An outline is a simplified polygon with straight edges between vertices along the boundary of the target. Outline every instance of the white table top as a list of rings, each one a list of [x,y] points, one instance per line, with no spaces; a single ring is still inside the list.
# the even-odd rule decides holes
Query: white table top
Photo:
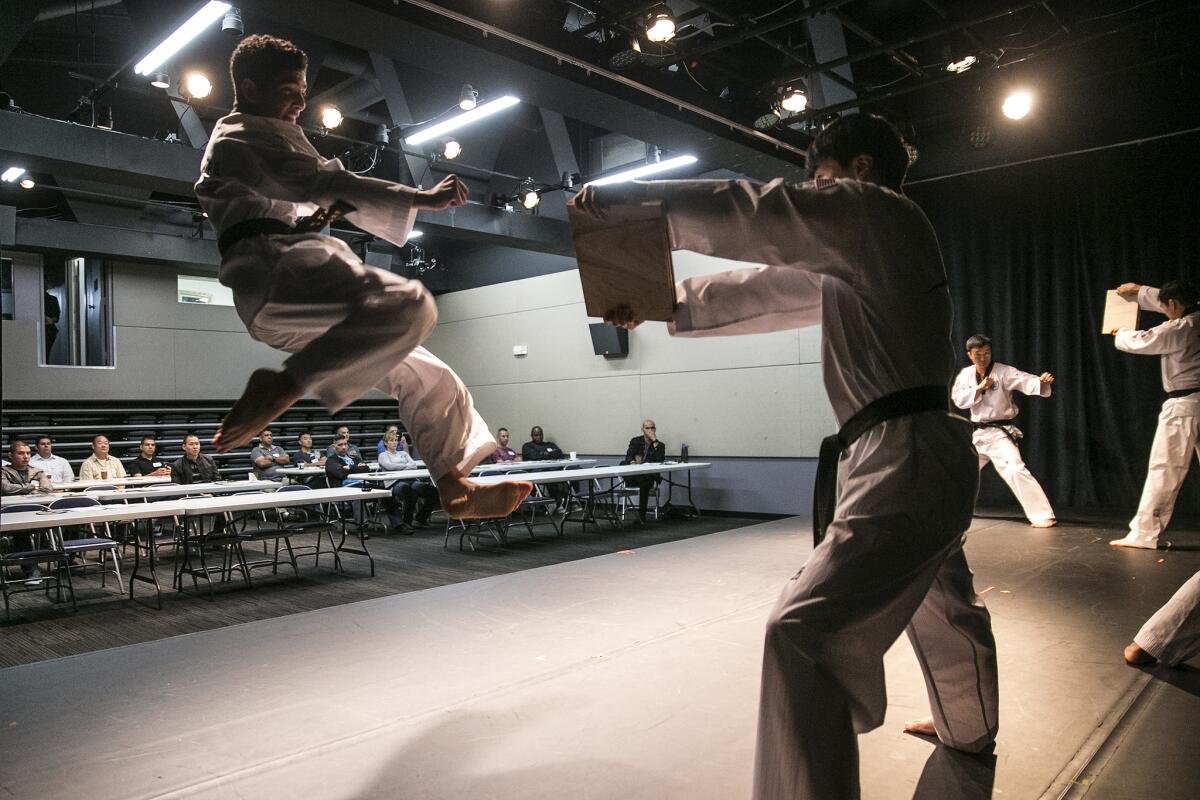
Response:
[[[472,478],[484,475],[522,470],[528,471],[560,469],[567,465],[580,465],[595,464],[597,459],[578,459],[574,460],[548,460],[521,462],[505,462],[494,464],[480,464],[471,471]],[[430,473],[425,469],[414,469],[410,470],[377,472],[368,474],[364,473],[355,474],[353,478],[374,483],[389,483],[399,480],[430,479]]]
[[[273,492],[278,490],[283,484],[275,481],[257,480],[253,481],[243,480],[233,481],[199,482],[192,484],[176,484],[130,489],[119,491],[110,491],[88,492],[86,496],[94,497],[102,502],[115,502],[141,500],[154,500],[199,493],[214,494],[226,494],[249,491]]]
[[[390,492],[380,489],[363,490],[352,488],[319,489],[299,491],[265,493],[259,492],[252,494],[233,496],[186,498],[174,502],[185,514],[191,516],[221,513],[228,511],[242,511],[333,502],[372,500],[390,497]],[[126,508],[139,508],[135,503]]]
[[[705,469],[711,466],[710,462],[664,462],[635,465],[618,465],[587,468],[576,470],[560,470],[513,475],[497,475],[472,477],[472,482],[479,484],[491,484],[510,481],[527,481],[535,483],[547,483],[621,477],[649,474],[659,474],[697,469]]]
[[[69,525],[77,525],[159,517],[172,516],[183,512],[178,501],[162,501],[128,505],[103,505],[84,508],[64,509],[62,513],[26,512],[11,512],[0,515],[0,532],[43,529]]]
[[[125,486],[144,485],[170,482],[170,476],[143,476],[139,477],[131,477],[102,479],[82,480],[53,484],[53,489],[69,491],[82,490],[92,486],[109,485]]]
[[[275,474],[286,475],[291,477],[302,476],[315,476],[325,474],[324,465],[312,464],[306,467],[294,466],[279,468]],[[377,470],[379,466],[377,462],[365,462],[372,471]],[[423,467],[424,463],[420,461],[416,461],[418,465]]]

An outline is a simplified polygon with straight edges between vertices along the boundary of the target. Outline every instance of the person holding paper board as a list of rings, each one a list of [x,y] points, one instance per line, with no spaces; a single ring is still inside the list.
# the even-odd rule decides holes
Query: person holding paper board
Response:
[[[969,409],[974,432],[973,437],[981,471],[990,461],[1017,498],[1033,528],[1047,528],[1056,525],[1054,512],[1044,492],[1023,461],[1018,444],[1024,434],[1012,423],[1019,412],[1012,398],[1014,392],[1049,398],[1054,378],[1050,372],[1044,372],[1039,376],[1023,372],[1011,366],[993,361],[991,343],[985,335],[974,335],[966,341],[967,356],[973,363],[959,373],[951,392],[952,401],[959,409]]]
[[[1114,547],[1155,549],[1159,537],[1170,521],[1176,497],[1188,471],[1194,452],[1200,455],[1200,293],[1192,283],[1176,279],[1158,288],[1126,282],[1115,290],[1123,297],[1136,300],[1141,309],[1164,313],[1169,321],[1147,330],[1114,329],[1114,345],[1123,352],[1161,356],[1162,383],[1168,397],[1163,404],[1151,450],[1147,476],[1137,512],[1125,537],[1109,542]]]
[[[909,158],[900,133],[882,117],[861,113],[844,116],[820,131],[808,152],[809,183],[696,180],[585,186],[572,202],[580,209],[602,219],[615,204],[661,199],[668,215],[671,247],[765,266],[691,278],[676,284],[677,306],[667,329],[675,336],[707,336],[766,332],[821,324],[825,388],[842,431],[822,446],[821,472],[837,484],[818,483],[823,510],[828,489],[841,488],[826,534],[801,571],[787,584],[767,623],[754,786],[756,799],[859,797],[856,735],[882,725],[887,706],[882,655],[906,627],[926,679],[935,719],[918,722],[913,730],[933,733],[948,746],[975,753],[992,747],[997,729],[997,668],[990,616],[975,590],[961,543],[970,523],[979,474],[968,422],[947,412],[954,357],[950,341],[952,305],[937,240],[924,213],[900,191]],[[640,323],[627,309],[614,308],[606,315],[611,323],[631,327]]]

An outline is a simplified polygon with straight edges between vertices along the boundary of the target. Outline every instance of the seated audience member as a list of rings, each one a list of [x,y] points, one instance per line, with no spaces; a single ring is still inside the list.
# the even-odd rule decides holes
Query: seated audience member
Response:
[[[210,457],[200,453],[201,444],[199,437],[194,434],[189,434],[184,437],[183,444],[184,456],[171,463],[170,472],[172,481],[179,484],[190,484],[216,481],[220,479],[219,472],[214,460]]]
[[[279,469],[290,463],[290,458],[284,449],[273,442],[273,432],[269,429],[264,429],[260,434],[258,446],[252,448],[250,457],[252,462],[255,476],[261,480],[275,480],[280,478]]]
[[[350,434],[348,426],[344,425],[340,425],[335,430],[335,443],[338,438],[347,438],[347,453],[355,460],[363,460],[361,453],[356,445],[349,441]],[[332,442],[326,450],[326,455],[327,459],[335,455],[334,445]]]
[[[0,469],[2,477],[2,495],[18,495],[52,491],[51,478],[41,469],[31,464],[31,450],[23,440],[15,440],[10,443],[9,451],[10,463]]]
[[[355,473],[369,472],[369,467],[361,458],[351,455],[348,438],[340,437],[335,439],[331,446],[334,452],[332,457],[327,458],[325,469],[330,487],[343,486],[360,486],[362,481],[351,477]]]
[[[92,454],[82,463],[79,476],[81,480],[107,480],[127,477],[127,472],[119,460],[109,454],[110,444],[108,438],[102,434],[94,437],[92,441]]]
[[[657,439],[656,425],[653,420],[647,419],[642,422],[642,434],[630,440],[625,457],[620,463],[624,465],[629,464],[662,463],[665,459],[665,444]],[[629,476],[624,479],[627,486],[637,487],[639,491],[638,520],[645,523],[650,492],[662,479],[660,474]]]
[[[51,480],[42,469],[30,465],[30,449],[24,441],[14,439],[9,446],[9,460],[0,470],[0,495],[23,495],[51,491]],[[33,549],[32,534],[28,531],[13,533],[13,547],[18,551],[27,551]],[[24,578],[31,586],[40,583],[42,576],[40,569],[37,565],[23,565]]]
[[[543,430],[540,426],[534,426],[531,430],[531,440],[523,445],[521,456],[524,461],[533,461],[556,460],[563,458],[563,451],[553,442],[545,442]],[[547,492],[558,502],[556,510],[565,511],[569,494],[568,483],[545,484]]]
[[[396,424],[391,424],[386,427],[384,435],[377,443],[377,455],[385,450],[385,440],[388,433],[395,433],[399,436],[399,428]],[[398,446],[399,449],[403,449],[403,441]]]
[[[318,466],[324,466],[327,459],[325,455],[313,449],[312,444],[313,441],[311,432],[305,431],[298,436],[298,442],[299,448],[292,456],[292,462],[297,466],[313,465]]]
[[[75,480],[74,472],[67,460],[53,454],[51,437],[43,435],[36,438],[36,451],[32,456],[29,463],[33,466],[38,468],[48,475],[53,484],[64,484]]]
[[[438,494],[433,484],[426,480],[412,479],[396,481],[392,486],[394,508],[388,512],[389,525],[392,531],[402,533],[411,533],[415,515],[416,527],[425,527],[438,503]],[[399,437],[396,430],[389,430],[384,437],[385,450],[379,454],[380,471],[394,471],[418,469],[416,462],[399,447]]]
[[[498,446],[489,457],[488,461],[491,463],[504,463],[519,462],[523,460],[521,456],[508,446],[510,436],[509,429],[502,427],[497,430],[497,438]]]
[[[168,463],[157,456],[157,444],[154,436],[142,436],[139,447],[139,456],[131,460],[129,466],[129,474],[134,477],[147,476],[161,476],[170,475],[171,469]]]

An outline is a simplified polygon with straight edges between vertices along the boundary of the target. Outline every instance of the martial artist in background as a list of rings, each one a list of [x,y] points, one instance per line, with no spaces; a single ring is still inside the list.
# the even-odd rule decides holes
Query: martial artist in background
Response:
[[[1161,356],[1162,383],[1168,398],[1163,403],[1151,451],[1147,477],[1136,515],[1130,522],[1128,534],[1124,538],[1110,541],[1111,546],[1155,549],[1159,537],[1170,521],[1178,492],[1186,477],[1194,453],[1200,454],[1200,293],[1194,285],[1183,281],[1169,281],[1161,289],[1132,283],[1121,284],[1116,291],[1123,297],[1136,300],[1142,309],[1166,314],[1168,321],[1148,330],[1118,330],[1113,332],[1117,349],[1130,353]]]
[[[205,151],[195,192],[220,237],[222,283],[232,288],[237,311],[253,338],[291,354],[281,371],[257,369],[213,441],[223,453],[243,444],[308,392],[314,392],[334,413],[376,385],[397,399],[402,417],[438,484],[445,510],[452,517],[503,517],[512,511],[532,487],[527,483],[476,486],[464,477],[497,446],[464,385],[449,367],[420,346],[436,324],[435,301],[421,283],[364,265],[342,240],[317,233],[297,233],[293,227],[301,215],[341,208],[352,223],[399,246],[407,240],[419,209],[446,209],[466,203],[467,187],[452,175],[427,191],[349,173],[337,159],[322,158],[296,123],[305,106],[307,55],[286,40],[256,34],[241,41],[230,60],[235,96],[234,112],[217,121]]]
[[[880,726],[887,706],[882,655],[906,627],[924,673],[935,719],[918,724],[950,746],[974,752],[990,748],[997,730],[996,660],[989,615],[977,593],[961,546],[970,522],[979,473],[967,421],[948,413],[947,387],[953,373],[950,294],[935,234],[921,210],[900,192],[909,157],[897,129],[878,116],[853,113],[820,132],[808,153],[811,182],[792,186],[778,179],[762,185],[743,180],[672,181],[585,187],[573,201],[580,210],[602,219],[613,204],[663,199],[673,248],[766,265],[688,279],[676,285],[677,307],[668,330],[679,337],[768,332],[821,324],[825,388],[848,444],[836,468],[840,495],[826,537],[783,591],[766,631],[754,792],[755,798],[858,798],[857,734]],[[608,321],[628,327],[639,324],[626,306],[610,312]]]
[[[974,335],[966,341],[967,354],[972,363],[958,374],[950,396],[957,407],[969,411],[974,430],[973,441],[978,455],[980,471],[990,462],[1017,498],[1026,517],[1034,528],[1047,528],[1056,525],[1054,512],[1044,492],[1023,461],[1018,444],[1024,434],[1012,423],[1020,411],[1012,398],[1014,391],[1031,396],[1050,397],[1054,376],[1046,371],[1039,376],[1023,372],[1011,366],[993,361],[991,343],[985,335]]]

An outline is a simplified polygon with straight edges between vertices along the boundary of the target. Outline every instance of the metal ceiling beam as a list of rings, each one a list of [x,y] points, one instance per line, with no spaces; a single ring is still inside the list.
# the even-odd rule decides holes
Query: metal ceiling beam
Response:
[[[34,23],[39,11],[40,4],[35,0],[6,0],[3,11],[3,26],[0,26],[0,65],[3,65]]]
[[[136,261],[182,263],[216,266],[221,263],[215,240],[199,239],[133,230],[122,227],[114,227],[40,218],[16,217],[15,240],[10,243],[1,243],[16,249],[38,252],[70,252],[77,255],[124,259]]]
[[[701,161],[758,178],[797,177],[802,173],[803,149],[584,61],[426,2],[405,2],[448,17],[474,30],[463,36],[451,36],[414,25],[393,15],[351,2],[343,3],[342,13],[331,17],[316,0],[243,0],[242,5],[265,17],[283,19],[321,31],[326,36],[344,42],[352,41],[367,49],[463,82],[518,89],[524,101],[599,127],[660,145],[665,149],[695,154]],[[468,38],[475,31],[487,34],[488,38],[516,43],[529,53],[556,60],[567,68],[536,66],[527,59],[495,52]],[[597,76],[613,83],[602,90],[595,84]]]
[[[414,120],[401,82],[392,60],[372,52],[369,56],[369,66],[379,84],[390,119],[389,127],[394,128],[398,126],[411,124]],[[417,186],[426,169],[426,161],[403,150],[403,134],[397,130],[394,134],[404,162],[408,170],[408,183],[413,186]]]
[[[776,85],[802,79],[819,71],[824,71],[851,64],[920,42],[937,38],[1013,14],[1041,4],[1036,0],[1032,0],[997,11],[900,40],[892,42],[828,62],[816,64],[814,68],[801,72],[792,73],[770,81]]]

